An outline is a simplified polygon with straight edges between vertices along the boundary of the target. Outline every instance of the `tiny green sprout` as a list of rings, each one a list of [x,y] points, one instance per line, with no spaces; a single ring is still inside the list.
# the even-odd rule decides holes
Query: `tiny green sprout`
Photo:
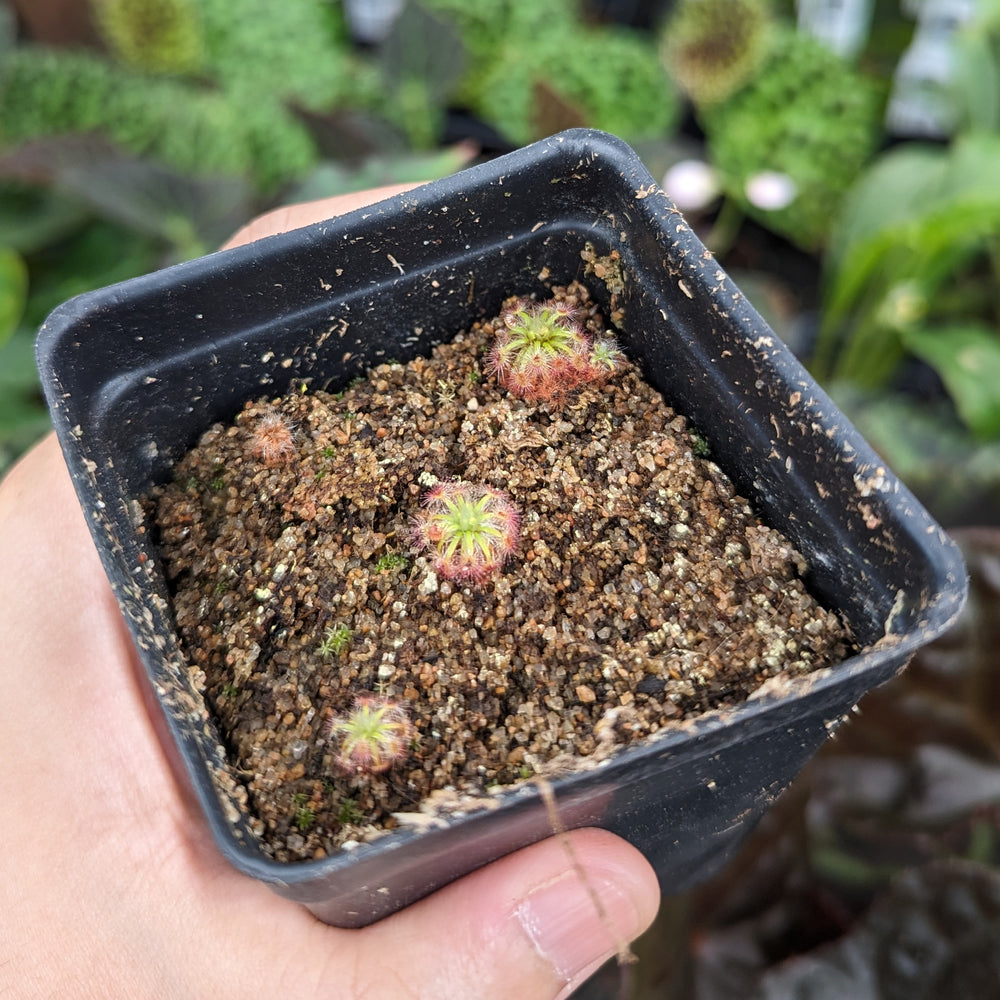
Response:
[[[375,573],[381,573],[405,567],[409,564],[409,559],[405,556],[399,553],[388,552],[382,555],[377,561],[375,565]]]
[[[361,695],[356,697],[350,710],[331,719],[326,728],[326,734],[335,747],[334,763],[338,769],[349,775],[372,775],[385,772],[408,756],[413,727],[406,707],[400,702],[374,695]]]
[[[337,453],[336,449],[332,446],[327,446],[323,448],[321,453],[324,458],[331,458],[335,457]]]
[[[225,479],[221,476],[216,476],[209,482],[210,489],[215,492],[220,492],[225,486]]]
[[[301,832],[305,832],[315,823],[316,815],[313,809],[307,805],[303,805],[296,811],[294,820],[296,825]]]
[[[239,689],[233,682],[229,682],[221,689],[221,694],[227,698],[233,698],[239,693]]]
[[[692,444],[692,452],[697,457],[706,458],[711,455],[711,447],[707,439],[698,431],[689,427],[689,434]]]
[[[229,591],[230,585],[227,580],[218,580],[213,588],[215,596],[220,596]]]
[[[337,812],[337,816],[338,822],[345,825],[358,823],[362,819],[362,814],[359,808],[357,799],[348,797],[344,797],[340,801]]]
[[[606,378],[615,374],[620,368],[624,360],[624,355],[613,339],[603,338],[594,342],[589,359],[589,367],[593,372],[593,376],[589,381],[600,381],[602,375]]]
[[[422,509],[413,522],[413,540],[420,549],[428,552],[435,572],[448,579],[480,584],[497,573],[515,549],[519,539],[520,516],[509,496],[502,491],[483,485],[455,480],[438,484],[425,495]]]
[[[297,806],[301,806],[309,801],[309,796],[304,792],[297,792],[292,795],[292,802]]]
[[[339,656],[349,644],[352,637],[351,628],[341,623],[330,627],[325,632],[323,638],[317,648],[317,653],[323,658]]]

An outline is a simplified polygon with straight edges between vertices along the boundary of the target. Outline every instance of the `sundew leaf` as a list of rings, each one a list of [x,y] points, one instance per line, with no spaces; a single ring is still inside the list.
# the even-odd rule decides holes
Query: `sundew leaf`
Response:
[[[942,379],[962,420],[980,441],[1000,436],[1000,332],[983,325],[970,323],[932,328],[912,328],[900,332],[904,345],[933,368]]]

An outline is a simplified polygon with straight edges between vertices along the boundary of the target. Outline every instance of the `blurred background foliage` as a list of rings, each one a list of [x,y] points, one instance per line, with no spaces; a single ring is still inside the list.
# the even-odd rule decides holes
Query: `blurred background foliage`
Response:
[[[887,460],[947,527],[956,528],[974,571],[973,598],[962,626],[891,687],[877,693],[767,818],[747,848],[711,885],[667,902],[657,925],[640,945],[640,966],[605,969],[580,996],[711,1000],[892,996],[996,997],[1000,948],[1000,730],[1000,695],[993,669],[1000,554],[1000,463],[1000,0],[281,0],[0,0],[0,473],[48,427],[33,361],[33,337],[49,310],[72,295],[209,252],[252,216],[269,207],[393,182],[429,180],[570,126],[597,126],[629,141],[739,284]]]
[[[394,181],[431,179],[567,127],[586,125],[611,131],[631,143],[767,317],[903,476],[946,524],[980,520],[1000,499],[1000,243],[1000,190],[993,180],[1000,150],[1000,0],[379,0],[243,0],[236,14],[229,0],[0,0],[0,471],[46,427],[31,361],[31,337],[51,307],[77,292],[208,252],[253,214],[279,203],[329,195]]]

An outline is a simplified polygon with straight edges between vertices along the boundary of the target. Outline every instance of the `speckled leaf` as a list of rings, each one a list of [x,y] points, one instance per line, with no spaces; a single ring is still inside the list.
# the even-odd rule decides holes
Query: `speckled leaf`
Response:
[[[936,370],[945,384],[962,419],[978,438],[986,440],[1000,433],[1000,338],[992,328],[976,324],[961,324],[936,329],[914,328],[901,332],[905,346]]]

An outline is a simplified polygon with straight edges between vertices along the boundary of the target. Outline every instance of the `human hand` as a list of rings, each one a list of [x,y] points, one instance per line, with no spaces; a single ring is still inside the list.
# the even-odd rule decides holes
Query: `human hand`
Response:
[[[652,920],[659,900],[655,878],[646,860],[631,846],[603,830],[570,833],[575,862],[559,839],[550,839],[489,865],[369,928],[348,931],[324,926],[302,908],[231,868],[218,853],[188,788],[177,780],[160,735],[162,720],[149,699],[129,637],[98,559],[55,440],[50,436],[19,463],[0,486],[0,805],[3,811],[0,868],[0,996],[16,998],[128,998],[132,1000],[293,996],[299,1000],[327,998],[564,998],[625,941],[635,938]],[[229,246],[351,210],[400,190],[395,187],[272,212],[239,232]],[[584,867],[607,912],[602,918],[576,872]]]

